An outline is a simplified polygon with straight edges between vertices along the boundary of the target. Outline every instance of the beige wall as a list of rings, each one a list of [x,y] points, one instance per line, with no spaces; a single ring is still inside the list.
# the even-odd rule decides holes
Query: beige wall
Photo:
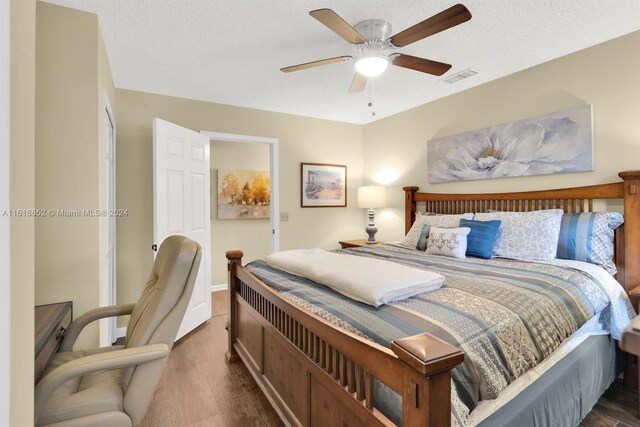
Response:
[[[62,209],[71,210],[94,209],[102,206],[102,108],[105,89],[115,99],[113,87],[96,15],[45,3],[37,2],[36,137],[36,207],[44,209]],[[36,304],[70,300],[74,301],[74,314],[78,315],[98,306],[102,264],[101,234],[100,219],[93,217],[40,217],[36,222]],[[98,346],[98,327],[97,323],[89,326],[78,341],[78,347]]]
[[[270,112],[117,89],[117,204],[119,209],[128,209],[130,216],[118,219],[117,231],[118,299],[120,303],[136,301],[147,279],[153,259],[151,248],[153,241],[152,162],[152,118],[157,117],[194,130],[203,130],[279,138],[280,182],[280,207],[282,212],[290,212],[290,222],[281,222],[281,249],[311,247],[336,248],[338,240],[363,237],[366,213],[355,207],[355,191],[362,178],[363,130],[362,126]],[[300,209],[300,163],[304,162],[337,163],[348,165],[348,186],[349,208]],[[223,245],[218,254],[212,253],[212,257],[224,257],[222,250],[247,248]]]
[[[226,259],[222,254],[231,247],[242,248],[244,252],[244,263],[264,257],[270,253],[271,245],[271,228],[269,219],[217,220],[217,189],[219,184],[217,171],[221,169],[256,170],[269,171],[270,154],[268,144],[253,144],[216,141],[212,141],[210,150],[212,177],[212,194],[211,198],[212,214],[211,230],[212,238],[212,268],[211,281],[213,285],[223,284],[227,282]]]
[[[10,153],[10,204],[13,209],[34,208],[34,165],[35,75],[36,8],[35,0],[12,0],[10,4],[10,34],[11,40],[10,89],[11,95],[10,118],[11,138]],[[33,394],[34,366],[33,362],[34,338],[33,334],[24,331],[34,331],[34,218],[11,218],[11,343],[10,426],[33,426]]]
[[[377,218],[380,240],[401,239],[404,231],[404,211],[402,186],[418,185],[422,191],[441,192],[496,192],[568,187],[618,181],[618,171],[640,168],[640,72],[640,31],[614,40],[549,62],[364,126],[364,168],[367,182],[389,181],[390,209],[380,210]],[[595,171],[580,173],[518,178],[498,179],[429,185],[427,181],[426,156],[426,140],[561,110],[592,103],[594,117]]]

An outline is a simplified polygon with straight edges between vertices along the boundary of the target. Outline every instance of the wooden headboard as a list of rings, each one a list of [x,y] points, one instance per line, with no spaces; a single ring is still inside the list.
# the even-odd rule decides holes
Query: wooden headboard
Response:
[[[443,194],[418,192],[418,187],[404,187],[405,195],[405,234],[409,231],[415,219],[418,202],[426,202],[425,211],[443,214],[478,213],[492,209],[504,211],[528,211],[544,209],[562,209],[566,212],[593,212],[593,200],[623,199],[625,223],[616,230],[614,260],[618,268],[617,279],[624,287],[627,292],[640,285],[640,171],[625,171],[618,174],[623,180],[617,183],[539,191],[481,194]]]

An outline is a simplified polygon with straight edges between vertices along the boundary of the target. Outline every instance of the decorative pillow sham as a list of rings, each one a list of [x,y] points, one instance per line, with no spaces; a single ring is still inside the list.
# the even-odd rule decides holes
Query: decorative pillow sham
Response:
[[[402,244],[411,248],[416,248],[424,224],[431,226],[450,228],[459,226],[460,219],[473,219],[473,213],[464,213],[466,214],[438,215],[416,215],[416,219],[410,230],[405,237]]]
[[[526,260],[550,261],[556,258],[557,249],[560,230],[560,225],[563,213],[561,209],[546,210],[523,212],[501,212],[479,213],[475,215],[474,219],[479,221],[500,220],[501,224],[493,250],[493,256],[498,257]]]
[[[426,253],[436,255],[440,255],[464,259],[467,248],[467,237],[471,230],[469,227],[445,228],[431,227],[430,230]]]
[[[468,235],[467,240],[467,246],[466,255],[485,259],[489,259],[492,257],[492,253],[497,237],[498,232],[500,228],[501,222],[500,220],[481,221],[461,219],[460,222],[460,227],[469,227],[471,231]]]
[[[613,275],[618,271],[613,260],[614,248],[613,244],[614,230],[624,222],[623,214],[615,212],[590,213],[582,213],[564,214],[561,221],[560,234],[557,250],[557,258],[582,261],[599,265]]]

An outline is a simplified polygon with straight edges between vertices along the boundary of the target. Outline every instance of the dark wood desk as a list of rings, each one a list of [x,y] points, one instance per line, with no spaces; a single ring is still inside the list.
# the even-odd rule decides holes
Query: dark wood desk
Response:
[[[65,332],[72,320],[72,302],[57,303],[37,306],[35,308],[35,383],[37,383],[46,369],[51,359],[58,349],[60,345]]]

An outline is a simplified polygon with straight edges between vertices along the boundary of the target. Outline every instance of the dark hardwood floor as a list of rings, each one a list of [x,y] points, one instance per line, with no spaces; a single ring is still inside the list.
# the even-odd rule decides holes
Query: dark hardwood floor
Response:
[[[227,348],[227,334],[225,328],[227,308],[226,291],[212,293],[212,305],[213,317],[207,322],[190,333],[175,344],[155,393],[153,400],[142,425],[146,427],[179,426],[201,427],[208,426],[282,426],[278,416],[262,393],[242,362],[230,365],[226,363],[224,354]]]
[[[630,392],[624,388],[621,380],[616,380],[600,399],[593,409],[581,423],[579,427],[635,427],[640,426],[640,421],[636,416],[637,400],[637,396],[635,392]]]
[[[143,427],[184,426],[200,427],[209,426],[282,426],[281,421],[245,367],[241,362],[230,365],[226,363],[224,356],[227,346],[227,336],[225,328],[227,305],[226,291],[212,293],[213,318],[180,340],[174,347],[143,423]],[[621,382],[617,381],[609,389],[579,426],[582,427],[640,427],[640,421],[635,416],[637,403],[636,394],[624,389]]]

